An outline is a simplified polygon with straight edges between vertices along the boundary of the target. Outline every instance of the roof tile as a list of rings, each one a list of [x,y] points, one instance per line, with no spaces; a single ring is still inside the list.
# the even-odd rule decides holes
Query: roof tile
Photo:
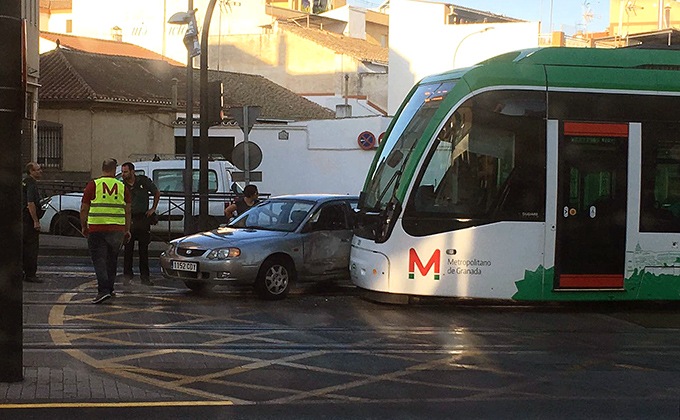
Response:
[[[40,31],[40,37],[47,40],[57,43],[62,47],[70,49],[94,53],[144,58],[166,61],[174,65],[183,66],[184,64],[176,61],[157,53],[134,44],[109,40],[49,32],[45,31]]]
[[[171,105],[171,89],[173,77],[178,79],[178,98],[184,98],[186,89],[186,67],[172,65],[164,61],[139,58],[88,53],[57,48],[58,49],[41,55],[41,71],[39,96],[41,102],[92,102],[103,101],[124,104],[145,104],[166,107]],[[224,98],[225,108],[255,105],[262,106],[261,119],[301,120],[334,118],[334,113],[261,76],[230,72],[209,71],[209,80],[223,80],[225,93]],[[194,70],[194,86],[195,98],[199,98],[199,70]]]

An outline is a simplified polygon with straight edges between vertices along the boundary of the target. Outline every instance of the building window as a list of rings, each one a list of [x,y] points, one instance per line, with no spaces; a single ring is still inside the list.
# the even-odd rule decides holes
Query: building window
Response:
[[[37,157],[36,162],[46,168],[63,169],[63,125],[57,123],[46,121],[38,121],[38,128],[37,151]]]
[[[72,20],[68,19],[67,21],[66,19],[66,28],[65,32],[67,33],[71,33],[73,32],[72,25]]]

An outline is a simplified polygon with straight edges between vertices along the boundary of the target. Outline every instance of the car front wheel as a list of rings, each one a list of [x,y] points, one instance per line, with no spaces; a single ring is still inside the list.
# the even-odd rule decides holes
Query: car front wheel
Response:
[[[260,270],[255,285],[255,289],[257,293],[261,298],[269,300],[277,300],[285,298],[289,292],[291,284],[294,279],[294,268],[292,263],[282,258],[272,258],[265,261]]]

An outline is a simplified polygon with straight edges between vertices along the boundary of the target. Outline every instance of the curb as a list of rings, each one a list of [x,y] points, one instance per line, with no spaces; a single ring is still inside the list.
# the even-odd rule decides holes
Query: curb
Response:
[[[68,237],[45,234],[41,234],[39,240],[39,247],[38,256],[90,256],[86,239],[81,237]],[[149,245],[149,256],[156,258],[167,248],[167,243],[160,241],[151,241]]]
[[[48,256],[72,256],[89,257],[90,254],[88,249],[75,248],[39,248],[38,255],[43,257]],[[148,254],[150,258],[158,258],[163,251],[156,249],[149,249]],[[135,259],[137,256],[137,251],[135,251]],[[122,248],[121,250],[121,256],[122,254]]]

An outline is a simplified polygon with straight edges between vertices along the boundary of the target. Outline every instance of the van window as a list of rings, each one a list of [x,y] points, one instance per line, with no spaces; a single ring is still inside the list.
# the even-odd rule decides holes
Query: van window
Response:
[[[161,192],[184,192],[183,175],[184,169],[180,168],[176,169],[158,169],[153,171],[153,181]],[[213,170],[208,170],[208,192],[213,193],[218,190],[217,173]],[[193,169],[193,191],[199,191],[199,183],[200,169]]]

